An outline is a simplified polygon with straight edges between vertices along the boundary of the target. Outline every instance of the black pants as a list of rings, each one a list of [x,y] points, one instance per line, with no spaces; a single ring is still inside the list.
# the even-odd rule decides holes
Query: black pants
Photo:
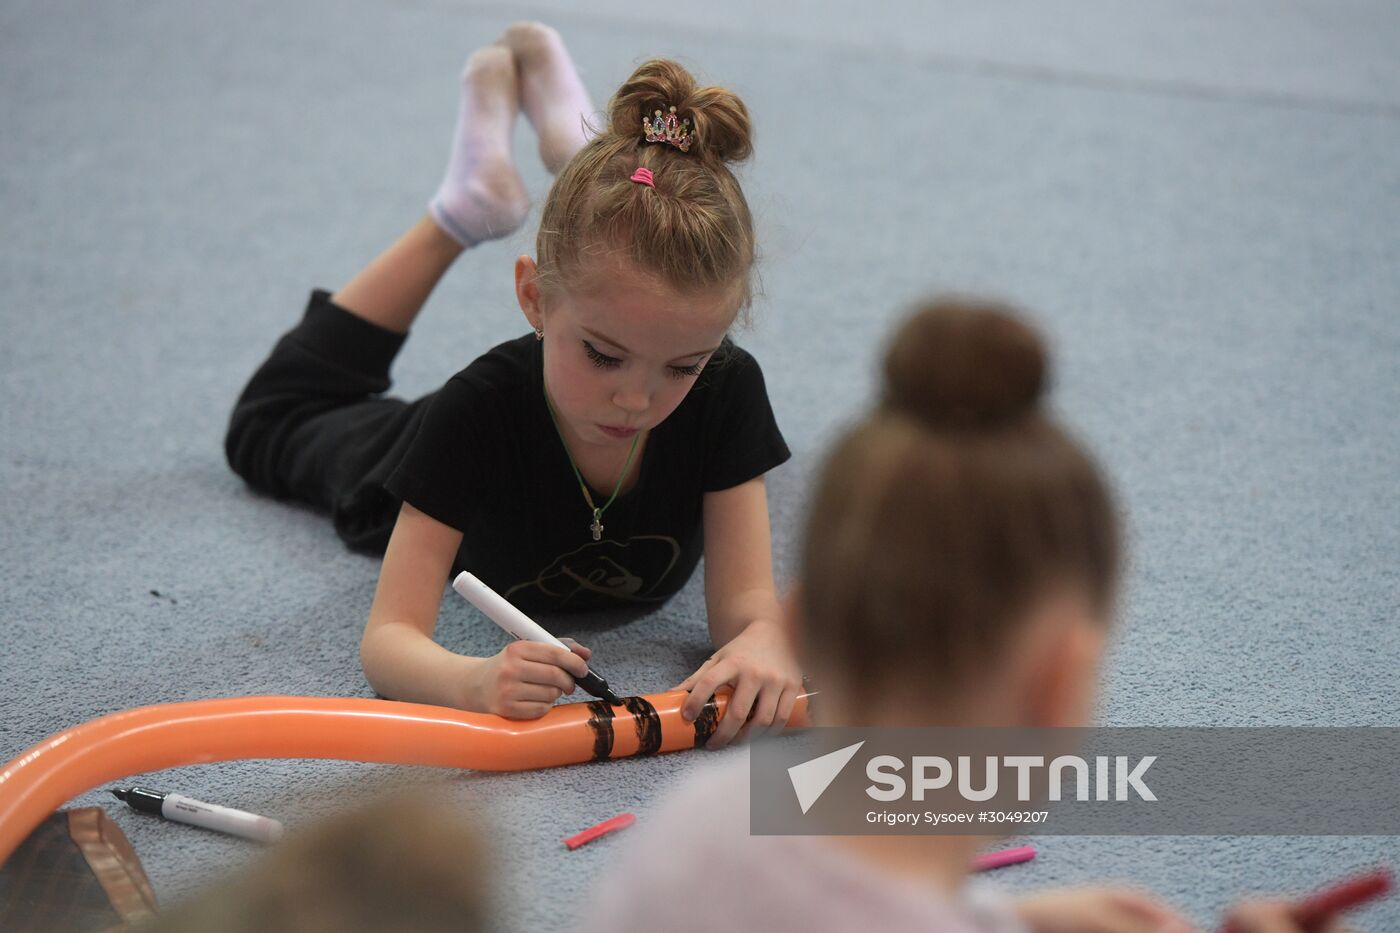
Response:
[[[330,511],[337,532],[353,549],[383,553],[401,504],[382,487],[415,434],[431,395],[413,402],[381,395],[390,387],[389,369],[405,337],[369,322],[332,303],[328,291],[314,290],[301,322],[278,341],[268,359],[257,370],[234,406],[224,448],[231,468],[255,489],[279,498],[299,501]]]

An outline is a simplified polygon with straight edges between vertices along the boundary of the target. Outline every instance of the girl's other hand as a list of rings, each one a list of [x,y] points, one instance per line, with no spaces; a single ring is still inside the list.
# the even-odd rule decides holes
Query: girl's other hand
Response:
[[[692,722],[720,686],[730,685],[733,691],[725,713],[706,748],[720,749],[733,740],[746,741],[770,730],[777,731],[787,724],[802,686],[802,675],[788,638],[777,623],[757,619],[720,649],[677,688],[691,691],[682,708],[682,716]]]
[[[1223,928],[1231,933],[1305,933],[1303,929],[1293,919],[1290,912],[1295,905],[1288,900],[1256,900],[1242,902],[1233,906],[1227,913]],[[1346,933],[1347,929],[1340,920],[1334,920],[1317,929],[1317,933]]]
[[[1033,933],[1190,933],[1196,929],[1184,918],[1149,894],[1129,888],[1070,888],[1042,892],[1018,898],[1016,904],[1017,912]]]
[[[534,719],[546,714],[560,696],[574,692],[576,678],[586,675],[591,650],[566,638],[570,651],[552,645],[520,640],[514,641],[494,656],[485,659],[467,693],[474,700],[467,707],[514,719]]]

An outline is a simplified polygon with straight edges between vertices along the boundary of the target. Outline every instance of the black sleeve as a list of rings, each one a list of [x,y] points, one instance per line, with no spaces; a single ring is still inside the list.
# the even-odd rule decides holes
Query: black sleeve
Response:
[[[490,451],[490,425],[483,421],[495,407],[489,399],[477,398],[483,392],[459,376],[450,379],[433,397],[401,461],[383,485],[390,493],[435,519],[458,530],[465,530],[472,511],[472,493],[487,488],[482,451]]]
[[[779,429],[767,395],[763,374],[757,361],[747,352],[729,343],[719,360],[706,369],[713,395],[707,408],[704,436],[706,445],[703,489],[707,492],[731,488],[763,474],[789,459],[791,454]]]

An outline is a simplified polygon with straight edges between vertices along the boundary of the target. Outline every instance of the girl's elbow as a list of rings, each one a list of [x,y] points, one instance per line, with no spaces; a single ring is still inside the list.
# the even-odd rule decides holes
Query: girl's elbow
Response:
[[[384,674],[384,661],[385,647],[383,643],[384,629],[373,626],[367,626],[360,643],[359,657],[362,670],[370,686],[378,695],[392,698],[392,692],[387,686]]]

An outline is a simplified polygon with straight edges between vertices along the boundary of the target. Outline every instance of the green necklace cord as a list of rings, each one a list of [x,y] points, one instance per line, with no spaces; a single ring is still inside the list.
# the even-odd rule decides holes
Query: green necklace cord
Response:
[[[558,423],[556,415],[546,391],[545,401],[557,433],[586,502],[592,513],[590,528],[593,541],[600,541],[604,527],[601,521],[602,515],[616,499],[629,472],[641,435],[639,431],[632,444],[618,480],[610,497],[602,507],[596,507],[585,482],[572,456]]]

